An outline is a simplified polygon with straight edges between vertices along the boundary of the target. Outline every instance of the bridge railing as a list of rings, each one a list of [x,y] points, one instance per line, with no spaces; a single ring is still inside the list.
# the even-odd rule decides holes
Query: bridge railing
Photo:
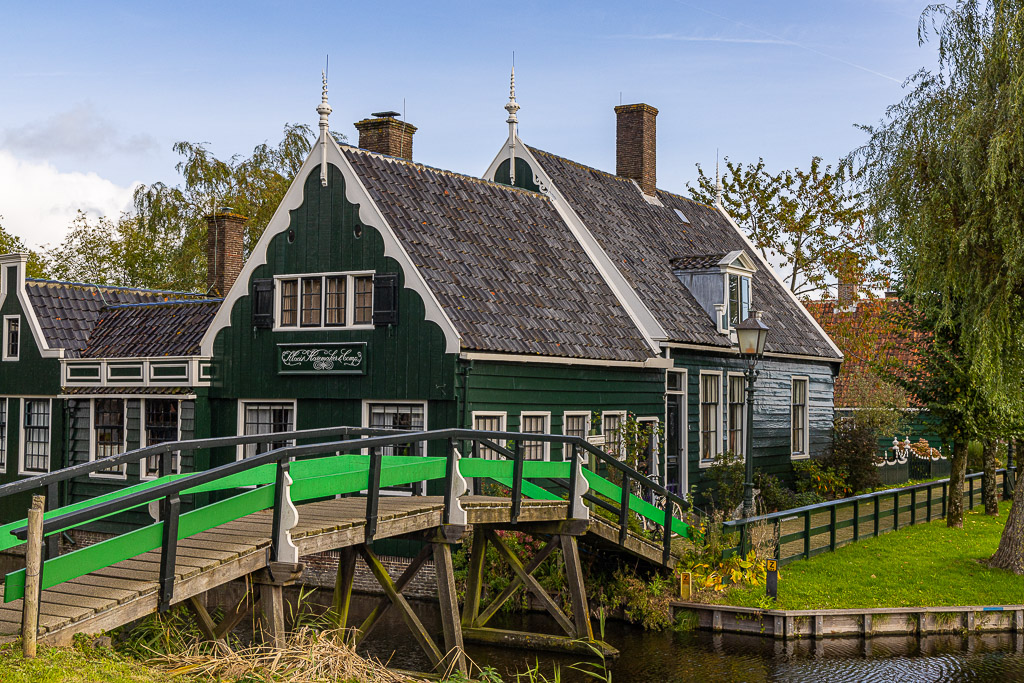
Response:
[[[466,514],[458,499],[467,489],[464,476],[483,476],[511,484],[511,523],[519,520],[524,497],[562,499],[527,481],[531,478],[568,479],[568,518],[587,518],[590,512],[583,502],[591,487],[611,502],[618,493],[619,542],[625,544],[631,512],[662,526],[663,562],[669,564],[673,533],[686,534],[689,527],[673,515],[674,509],[687,509],[688,503],[652,480],[580,438],[568,436],[450,429],[425,432],[397,432],[360,438],[286,446],[193,474],[170,475],[101,500],[94,500],[57,510],[42,522],[45,537],[159,500],[160,521],[60,557],[50,557],[43,561],[42,589],[160,547],[159,606],[165,610],[173,596],[177,541],[260,510],[273,508],[270,561],[297,562],[299,553],[289,534],[299,519],[293,503],[345,493],[366,492],[365,542],[376,537],[381,486],[444,479],[442,524],[466,524]],[[560,442],[569,447],[570,460],[560,463],[526,461],[526,442]],[[385,447],[441,441],[446,444],[444,457],[383,456]],[[232,496],[183,514],[180,499],[185,494],[250,487]],[[185,448],[252,443],[251,437],[233,437],[225,439],[184,441],[161,445],[164,454]],[[473,453],[482,445],[510,456],[510,464],[467,457],[461,469],[458,445],[467,441]],[[584,452],[622,475],[621,488],[583,468]],[[367,432],[354,427],[259,435],[259,443],[289,437]],[[8,602],[24,595],[24,569],[6,575],[4,601]],[[662,498],[662,509],[630,491],[633,484]],[[117,456],[124,462],[154,454],[149,448]],[[27,538],[27,528],[23,523],[9,532],[19,540]],[[54,482],[70,476],[63,471],[49,475]],[[512,441],[512,449],[502,448],[496,441]],[[368,455],[341,455],[365,450]],[[84,470],[75,465],[75,476]],[[291,475],[299,470],[298,482]]]

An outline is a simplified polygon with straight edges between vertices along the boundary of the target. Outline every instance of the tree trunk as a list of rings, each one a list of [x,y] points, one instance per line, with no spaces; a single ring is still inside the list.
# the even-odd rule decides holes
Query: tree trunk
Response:
[[[954,440],[951,464],[951,472],[948,489],[947,516],[947,527],[963,528],[964,502],[963,494],[968,453],[968,442],[964,440]]]
[[[1018,477],[1014,491],[1013,500],[1007,521],[1002,534],[999,546],[996,552],[990,559],[990,566],[998,568],[1007,569],[1019,575],[1024,575],[1024,482]],[[1017,446],[1022,445],[1018,442]]]
[[[996,482],[996,452],[997,444],[995,440],[986,437],[983,441],[983,487],[982,492],[985,510],[985,514],[991,516],[998,516],[999,512]]]

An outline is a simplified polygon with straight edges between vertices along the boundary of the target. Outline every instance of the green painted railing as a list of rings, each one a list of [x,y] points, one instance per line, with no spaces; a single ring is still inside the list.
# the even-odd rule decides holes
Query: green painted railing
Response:
[[[441,430],[433,432],[400,432],[384,436],[284,447],[203,472],[184,475],[168,475],[105,496],[50,511],[44,518],[43,534],[51,535],[159,500],[160,521],[43,562],[42,587],[47,588],[153,550],[161,549],[160,606],[166,608],[173,594],[174,568],[177,541],[261,510],[272,509],[271,558],[277,560],[297,552],[285,523],[298,517],[285,514],[298,502],[360,492],[366,492],[366,541],[373,540],[378,519],[377,509],[381,488],[437,480],[444,480],[443,524],[464,524],[467,518],[457,498],[465,492],[464,477],[489,478],[511,488],[511,523],[518,520],[523,499],[568,500],[568,517],[587,517],[584,499],[614,510],[620,522],[620,543],[624,545],[631,513],[662,527],[663,561],[669,563],[672,534],[689,535],[689,527],[673,515],[675,508],[685,509],[687,503],[608,454],[575,437],[462,430]],[[571,458],[564,462],[525,461],[523,443],[538,440],[563,442]],[[441,440],[446,441],[445,457],[383,456],[381,448]],[[181,495],[240,489],[235,495],[183,514],[179,513]],[[620,486],[582,467],[586,451],[622,477]],[[23,598],[25,571],[21,570],[5,576],[4,602]],[[0,527],[0,543],[8,547],[23,540],[27,532],[24,520]],[[481,444],[509,459],[460,458],[458,445],[468,443],[468,452],[478,453]],[[634,487],[648,491],[648,497],[661,496],[662,509],[632,492]],[[337,455],[333,453],[366,448],[370,455]],[[277,439],[277,435],[261,435],[262,440]],[[511,441],[512,450],[496,444]]]

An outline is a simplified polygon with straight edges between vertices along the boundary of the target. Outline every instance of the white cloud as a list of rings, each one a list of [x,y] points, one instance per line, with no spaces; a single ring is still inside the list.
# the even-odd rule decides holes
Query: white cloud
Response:
[[[150,153],[158,147],[155,141],[149,134],[126,135],[115,123],[101,115],[92,103],[86,102],[76,105],[67,111],[59,112],[44,120],[5,129],[0,137],[0,149],[6,149],[21,157],[40,157],[47,158],[58,156],[81,160],[125,154],[132,156]]]
[[[20,160],[4,150],[0,150],[0,214],[3,227],[10,233],[17,235],[32,247],[60,243],[78,210],[86,211],[91,217],[104,216],[115,218],[130,206],[135,183],[128,187],[120,186],[94,173],[62,172],[51,164]]]

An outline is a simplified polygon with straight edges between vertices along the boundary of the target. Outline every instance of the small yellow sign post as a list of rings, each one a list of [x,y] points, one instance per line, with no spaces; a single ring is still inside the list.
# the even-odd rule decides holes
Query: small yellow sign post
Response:
[[[691,574],[688,572],[682,572],[679,577],[680,581],[679,593],[682,600],[690,600],[692,593]]]
[[[766,594],[773,599],[777,599],[778,585],[778,563],[777,559],[768,559],[766,562]]]

